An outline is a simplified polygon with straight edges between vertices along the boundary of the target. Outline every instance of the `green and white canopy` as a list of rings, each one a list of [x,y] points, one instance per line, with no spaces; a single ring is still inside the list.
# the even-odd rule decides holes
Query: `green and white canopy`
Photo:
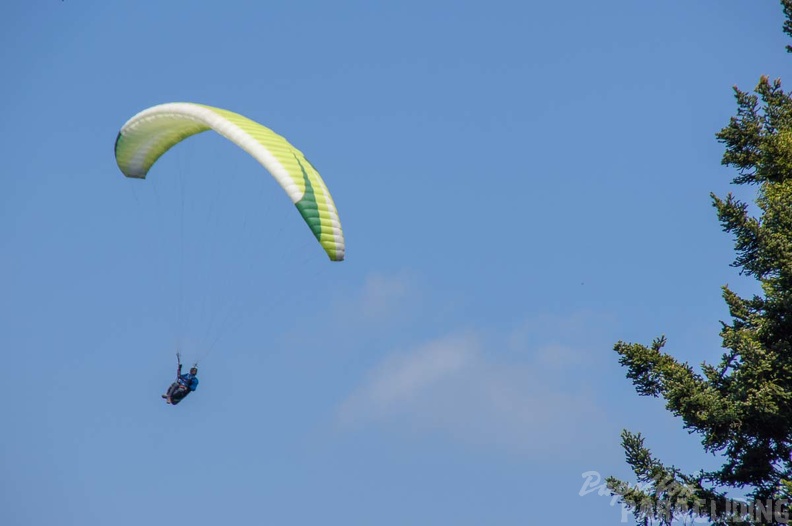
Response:
[[[264,126],[239,114],[223,109],[192,103],[168,103],[149,108],[137,114],[124,124],[116,138],[115,153],[117,164],[126,177],[145,178],[149,170],[162,155],[176,144],[191,136],[211,129],[238,145],[266,168],[290,198],[332,261],[343,261],[345,252],[344,237],[337,211],[329,190],[317,171],[300,150],[291,145],[286,139]]]

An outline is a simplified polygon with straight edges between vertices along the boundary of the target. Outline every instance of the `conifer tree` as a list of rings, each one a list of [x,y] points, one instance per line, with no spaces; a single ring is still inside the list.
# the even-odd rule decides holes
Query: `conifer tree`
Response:
[[[724,462],[718,470],[687,473],[654,457],[641,434],[623,430],[622,447],[639,484],[632,484],[610,477],[607,485],[631,509],[639,524],[665,524],[685,518],[704,517],[712,524],[778,524],[792,521],[788,506],[792,475],[792,256],[792,96],[782,89],[781,81],[762,76],[754,90],[749,92],[733,87],[738,111],[715,137],[726,147],[721,163],[736,170],[732,184],[755,186],[757,211],[753,216],[748,206],[730,193],[723,198],[710,194],[723,230],[733,236],[736,256],[732,264],[741,274],[757,281],[762,293],[743,298],[725,285],[721,291],[729,311],[730,322],[721,322],[722,354],[717,364],[703,363],[698,371],[687,363],[681,363],[665,351],[666,336],[658,337],[649,345],[619,341],[614,348],[640,396],[663,397],[668,411],[680,418],[685,429],[700,436],[704,451],[719,455]],[[792,0],[781,0],[785,16],[783,31],[792,37]]]

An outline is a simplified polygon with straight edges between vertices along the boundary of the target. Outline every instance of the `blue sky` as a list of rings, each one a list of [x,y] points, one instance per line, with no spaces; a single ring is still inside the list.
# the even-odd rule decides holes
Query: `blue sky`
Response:
[[[3,165],[0,177],[0,384],[4,418],[0,440],[0,524],[160,525],[188,517],[190,524],[519,525],[558,520],[604,525],[622,520],[619,508],[597,494],[578,496],[587,471],[630,478],[618,440],[621,428],[643,432],[662,459],[687,469],[716,465],[656,400],[638,398],[611,350],[617,340],[645,342],[666,333],[670,353],[694,364],[720,357],[719,320],[728,316],[719,294],[723,283],[749,294],[756,286],[735,273],[730,238],[720,231],[708,193],[728,193],[733,173],[720,165],[722,149],[713,136],[735,111],[731,87],[753,88],[761,74],[785,78],[789,65],[779,3],[713,0],[653,2],[253,2],[8,1],[0,5],[0,45]],[[308,155],[333,191],[347,237],[347,261],[331,264],[265,170],[233,146],[212,133],[191,138],[164,156],[144,181],[125,180],[115,164],[112,144],[125,120],[148,106],[173,101],[203,102],[242,113],[278,131]],[[168,407],[158,396],[172,380],[176,348],[200,364],[201,386],[182,406]]]

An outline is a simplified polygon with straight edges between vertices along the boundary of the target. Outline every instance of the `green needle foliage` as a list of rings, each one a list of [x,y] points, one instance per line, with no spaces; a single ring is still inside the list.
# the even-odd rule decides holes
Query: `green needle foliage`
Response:
[[[711,195],[721,226],[734,237],[736,257],[732,265],[759,282],[763,294],[744,299],[724,285],[721,292],[730,312],[731,322],[720,322],[723,352],[718,365],[703,363],[699,372],[665,352],[666,337],[656,338],[650,346],[619,341],[614,348],[637,391],[642,396],[663,397],[667,409],[682,420],[685,429],[700,436],[703,449],[724,459],[719,470],[686,474],[654,457],[640,434],[622,431],[622,445],[639,484],[629,484],[611,476],[607,486],[627,504],[640,524],[663,524],[701,517],[716,525],[747,524],[776,524],[790,522],[787,500],[792,492],[792,464],[789,457],[792,450],[792,97],[782,89],[780,81],[762,77],[752,93],[734,89],[738,112],[716,136],[726,149],[721,163],[736,169],[733,185],[755,185],[758,217],[750,215],[748,205],[730,194],[723,198]],[[786,17],[784,31],[792,37],[792,0],[781,1]],[[738,500],[727,497],[737,491],[745,498]]]

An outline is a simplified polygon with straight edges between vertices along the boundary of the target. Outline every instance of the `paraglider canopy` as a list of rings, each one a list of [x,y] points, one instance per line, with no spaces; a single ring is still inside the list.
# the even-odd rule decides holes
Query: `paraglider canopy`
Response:
[[[118,166],[126,177],[144,179],[150,169],[162,155],[179,142],[204,131],[213,130],[239,146],[266,168],[292,201],[311,230],[332,261],[343,261],[345,253],[344,237],[337,211],[329,190],[317,171],[300,150],[291,145],[286,139],[268,128],[239,114],[223,109],[192,103],[168,103],[146,109],[134,116],[121,128],[115,143],[115,155]]]

